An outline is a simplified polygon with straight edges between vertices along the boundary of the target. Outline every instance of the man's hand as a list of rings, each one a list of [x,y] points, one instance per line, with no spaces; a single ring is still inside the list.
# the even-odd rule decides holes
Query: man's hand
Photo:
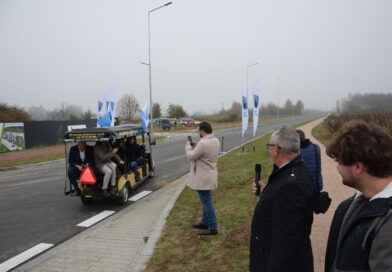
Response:
[[[79,165],[75,165],[76,168],[80,171],[84,170],[83,169],[83,167]]]
[[[121,164],[119,165],[124,165],[125,163],[125,162],[121,160],[119,163]]]
[[[190,146],[195,147],[196,146],[196,142],[191,141],[193,142],[187,141],[186,144],[186,146]]]
[[[252,190],[253,194],[255,194],[257,190],[255,179],[254,177],[252,180]],[[261,181],[259,181],[260,189],[260,193],[259,197],[260,196],[265,186]]]

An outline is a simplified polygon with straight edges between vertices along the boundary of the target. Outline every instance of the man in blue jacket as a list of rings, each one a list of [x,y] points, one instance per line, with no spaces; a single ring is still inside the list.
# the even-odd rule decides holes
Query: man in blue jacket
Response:
[[[323,189],[323,180],[321,172],[321,160],[320,147],[316,144],[312,143],[310,140],[305,138],[305,133],[301,130],[296,130],[300,138],[300,146],[301,150],[300,151],[304,164],[307,168],[312,176],[317,190],[320,191]]]

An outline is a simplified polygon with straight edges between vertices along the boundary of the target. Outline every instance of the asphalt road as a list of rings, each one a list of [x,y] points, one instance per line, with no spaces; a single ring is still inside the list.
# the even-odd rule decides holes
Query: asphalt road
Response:
[[[119,211],[125,207],[107,200],[96,201],[90,206],[84,206],[78,197],[65,196],[63,192],[66,172],[64,160],[36,167],[1,172],[0,183],[0,263],[40,243],[48,243],[56,245],[70,238],[85,229],[75,225],[105,210]],[[186,158],[184,152],[185,143],[189,134],[175,133],[167,140],[158,143],[153,149],[153,157],[156,167],[156,175],[136,189],[133,194],[146,190],[154,191],[169,183],[188,172],[189,163]],[[224,135],[224,151],[228,151],[253,138],[250,128],[242,141],[241,136],[241,128],[220,130],[213,133],[220,139]],[[286,121],[281,121],[259,126],[257,136],[263,135],[270,132],[275,128],[283,124],[290,125],[315,118],[320,116],[308,116]],[[199,138],[195,132],[192,136],[195,141]]]

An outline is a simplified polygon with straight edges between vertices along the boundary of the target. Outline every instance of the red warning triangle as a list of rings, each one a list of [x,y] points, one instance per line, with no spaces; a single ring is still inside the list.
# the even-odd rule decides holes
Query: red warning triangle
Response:
[[[82,184],[95,184],[96,182],[96,177],[94,173],[91,168],[91,167],[88,166],[84,168],[81,174],[79,179]]]

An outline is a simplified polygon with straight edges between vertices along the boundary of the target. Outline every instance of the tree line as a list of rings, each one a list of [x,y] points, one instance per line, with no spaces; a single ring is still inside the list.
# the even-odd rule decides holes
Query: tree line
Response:
[[[89,109],[85,110],[80,106],[61,102],[59,106],[51,110],[47,109],[42,106],[32,106],[27,109],[16,106],[10,106],[4,103],[0,103],[0,122],[22,122],[26,121],[63,120],[86,120],[96,118],[97,114]],[[138,122],[140,119],[140,112],[141,108],[140,104],[133,94],[124,94],[118,101],[116,108],[116,115],[120,121],[125,121]],[[217,121],[236,121],[241,120],[242,110],[241,102],[233,102],[229,109],[222,109],[214,113],[210,114],[201,113],[192,115],[192,117],[200,119],[212,118]],[[161,103],[153,103],[152,112],[154,118],[159,118],[163,116],[174,118],[189,117],[188,113],[180,104],[169,103],[166,109]],[[293,115],[301,115],[304,109],[303,101],[299,100],[294,104],[289,98],[283,107],[279,107],[279,114],[282,116]],[[269,103],[260,107],[260,114],[266,116],[277,116],[278,108],[274,103]]]
[[[384,112],[392,110],[392,93],[367,93],[365,94],[349,94],[348,98],[343,99],[339,101],[337,101],[336,105],[336,109],[337,113],[348,113],[355,114],[377,112]]]
[[[234,101],[229,109],[222,109],[214,114],[207,116],[201,113],[195,116],[196,119],[202,119],[208,117],[209,120],[217,122],[227,122],[240,121],[242,117],[242,106],[240,102]],[[295,116],[303,114],[305,109],[304,104],[300,99],[295,104],[289,99],[287,99],[283,107],[279,107],[279,116]],[[273,117],[277,116],[278,112],[278,106],[273,103],[269,103],[260,105],[259,114],[262,116]],[[253,116],[253,110],[251,107],[249,110],[249,120],[252,120]]]
[[[17,106],[11,106],[5,103],[0,103],[0,122],[18,122],[35,121],[58,120],[85,120],[90,119],[95,117],[95,114],[89,109],[83,111],[83,108],[81,106],[66,104],[68,103],[61,102],[59,106],[51,110],[47,109],[42,106],[32,106],[27,109]]]

